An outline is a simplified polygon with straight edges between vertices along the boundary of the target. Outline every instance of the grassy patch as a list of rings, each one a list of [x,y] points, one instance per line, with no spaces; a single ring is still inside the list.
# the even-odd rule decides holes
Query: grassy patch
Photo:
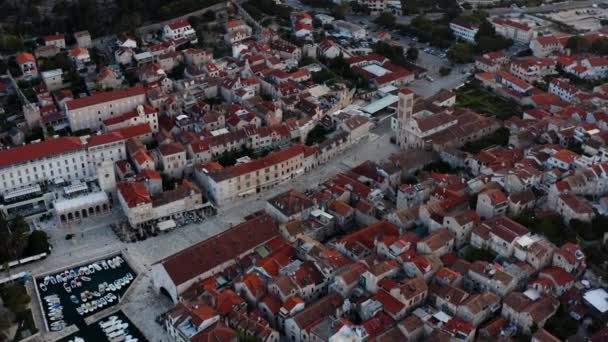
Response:
[[[471,83],[457,90],[457,105],[463,107],[469,108],[481,114],[485,114],[493,116],[500,120],[505,120],[520,112],[520,106],[512,101],[503,98],[489,91],[474,83]]]

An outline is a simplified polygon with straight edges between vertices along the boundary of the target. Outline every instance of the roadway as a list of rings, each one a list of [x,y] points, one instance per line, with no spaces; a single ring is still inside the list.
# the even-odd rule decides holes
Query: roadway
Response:
[[[578,8],[589,7],[595,5],[604,4],[608,4],[608,0],[584,0],[580,1],[569,1],[551,4],[545,4],[541,6],[531,7],[519,7],[515,8],[507,7],[495,8],[483,9],[490,15],[500,15],[512,13],[523,13],[527,14],[538,13],[567,10]],[[466,11],[463,13],[469,13],[472,11]]]

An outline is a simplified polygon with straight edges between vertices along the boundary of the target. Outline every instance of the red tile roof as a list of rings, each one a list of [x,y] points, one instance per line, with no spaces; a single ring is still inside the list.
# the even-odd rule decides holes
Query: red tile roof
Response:
[[[132,138],[140,137],[144,135],[152,133],[151,126],[147,123],[143,123],[141,124],[127,127],[111,131],[107,133],[98,135],[93,135],[87,140],[87,144],[89,147],[111,143],[116,141],[125,140]]]
[[[34,64],[36,60],[35,58],[32,54],[25,52],[16,56],[16,59],[17,63],[21,65],[27,62],[34,62]]]
[[[188,248],[166,258],[160,262],[176,286],[184,283],[257,247],[274,238],[279,236],[278,228],[274,220],[267,214],[262,214],[229,229],[209,239],[200,242]]]
[[[144,183],[122,183],[117,186],[119,192],[129,208],[135,207],[141,204],[152,203],[152,200],[148,189]]]
[[[217,182],[232,178],[272,166],[291,159],[301,154],[303,155],[308,148],[302,144],[297,144],[285,149],[274,152],[265,157],[251,161],[252,162],[240,164],[217,170],[209,171],[209,175]]]
[[[136,181],[141,182],[141,181],[150,180],[161,180],[162,178],[160,173],[159,172],[147,169],[145,169],[136,175]]]
[[[373,299],[381,303],[382,303],[384,312],[385,311],[392,316],[396,316],[405,309],[405,305],[384,290],[380,290],[371,298]]]
[[[61,138],[47,140],[42,142],[29,144],[8,149],[0,150],[0,167],[21,163],[46,157],[75,151],[82,148],[84,146],[79,137],[59,137]]]
[[[299,297],[295,296],[291,296],[293,297],[288,298],[283,305],[283,307],[284,307],[290,312],[298,305],[304,303],[303,299]]]
[[[181,20],[169,24],[168,26],[173,30],[175,30],[189,26],[190,26],[189,22],[186,20]]]
[[[163,156],[167,156],[183,152],[185,151],[183,145],[179,143],[172,143],[164,145],[163,145],[159,147],[159,151]]]
[[[44,36],[43,39],[46,42],[61,40],[65,39],[65,37],[63,34],[59,34],[57,35],[52,35]]]
[[[531,29],[526,23],[519,22],[508,19],[507,19],[498,18],[493,21],[496,24],[505,26],[510,26],[518,29],[527,31]]]
[[[574,276],[567,272],[563,269],[558,267],[549,267],[544,269],[540,272],[539,277],[546,277],[551,279],[556,283],[554,284],[561,287],[568,284],[574,282],[575,279]]]
[[[146,91],[142,86],[137,86],[126,89],[117,90],[106,92],[99,92],[94,94],[90,96],[83,97],[66,102],[66,108],[69,110],[74,110],[98,104],[122,99],[130,97],[145,95]]]

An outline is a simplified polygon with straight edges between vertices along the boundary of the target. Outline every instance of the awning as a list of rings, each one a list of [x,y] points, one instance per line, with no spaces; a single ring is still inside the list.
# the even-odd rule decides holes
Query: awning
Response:
[[[160,231],[163,231],[177,227],[176,226],[176,224],[174,220],[170,219],[170,220],[163,221],[158,223],[157,226]]]
[[[246,191],[245,191],[238,194],[239,197],[241,197],[249,195],[254,194],[256,193],[256,189],[251,189]]]

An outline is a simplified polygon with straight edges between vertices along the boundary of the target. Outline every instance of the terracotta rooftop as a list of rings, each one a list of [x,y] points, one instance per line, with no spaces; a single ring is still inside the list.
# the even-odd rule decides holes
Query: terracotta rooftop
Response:
[[[37,143],[31,143],[26,145],[14,147],[9,149],[0,150],[0,168],[10,165],[27,162],[54,155],[72,152],[83,148],[84,146],[79,137],[59,137],[61,138],[51,139]]]
[[[274,220],[268,214],[264,214],[255,217],[209,239],[200,242],[188,248],[170,256],[164,259],[160,262],[170,277],[176,285],[181,284],[202,274],[213,268],[233,259],[258,246],[263,244],[268,241],[279,236],[278,228]]]
[[[98,92],[90,96],[83,97],[66,102],[66,108],[69,110],[74,110],[99,104],[107,102],[114,101],[131,97],[145,95],[146,92],[144,88],[140,86],[137,86],[126,89],[117,90],[106,92]]]
[[[129,208],[134,208],[141,204],[151,203],[152,201],[149,190],[143,183],[136,182],[134,183],[122,183],[117,186],[119,192]]]

